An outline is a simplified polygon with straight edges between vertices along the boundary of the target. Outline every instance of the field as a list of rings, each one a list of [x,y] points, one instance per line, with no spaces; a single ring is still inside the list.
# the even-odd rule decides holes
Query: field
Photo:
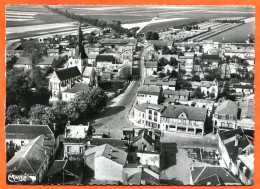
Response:
[[[129,28],[136,26],[141,26],[141,32],[156,31],[174,26],[186,24],[197,21],[209,20],[209,19],[225,17],[243,17],[247,18],[254,17],[255,13],[254,7],[250,6],[245,7],[237,6],[181,6],[125,6],[121,5],[111,6],[64,6],[52,6],[75,14],[107,21],[107,22],[111,22],[114,20],[120,20],[123,26]],[[27,37],[41,35],[47,32],[54,33],[64,32],[72,30],[75,31],[73,25],[65,25],[73,21],[62,16],[54,14],[42,6],[35,5],[6,6],[6,17],[7,39],[15,39],[21,37]],[[23,29],[27,26],[32,26],[30,35],[30,31]],[[57,27],[49,28],[49,24],[57,24]],[[41,29],[34,29],[40,27],[38,26],[41,25]]]

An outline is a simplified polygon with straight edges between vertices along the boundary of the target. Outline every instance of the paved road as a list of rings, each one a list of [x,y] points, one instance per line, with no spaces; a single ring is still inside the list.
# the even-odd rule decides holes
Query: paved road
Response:
[[[140,69],[141,77],[137,78],[132,82],[134,82],[126,92],[122,99],[117,105],[113,107],[109,107],[103,112],[99,115],[98,115],[91,120],[89,120],[91,124],[96,130],[96,132],[101,131],[109,131],[111,135],[111,137],[120,138],[121,138],[122,134],[122,129],[125,128],[132,128],[133,126],[132,124],[127,117],[134,103],[136,97],[135,96],[138,88],[141,83],[142,79],[143,60],[141,60],[140,67]],[[141,56],[142,58],[142,53]]]

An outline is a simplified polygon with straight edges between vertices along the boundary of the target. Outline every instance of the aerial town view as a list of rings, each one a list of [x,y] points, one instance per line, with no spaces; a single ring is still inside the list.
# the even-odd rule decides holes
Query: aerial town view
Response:
[[[6,10],[6,89],[5,122],[6,184],[83,185],[254,185],[254,102],[255,48],[255,6],[180,6],[158,5],[148,6],[98,5],[7,5]]]

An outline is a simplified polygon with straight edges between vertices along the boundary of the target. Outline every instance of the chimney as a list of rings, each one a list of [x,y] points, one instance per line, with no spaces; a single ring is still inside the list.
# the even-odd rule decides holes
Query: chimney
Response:
[[[110,131],[108,131],[108,138],[111,138]]]
[[[44,154],[47,155],[47,151],[48,150],[44,149]]]
[[[90,122],[87,122],[87,125],[90,126]]]
[[[56,131],[56,123],[54,123],[53,126],[54,131]]]
[[[18,126],[20,123],[18,120],[17,122]]]
[[[238,146],[238,143],[239,135],[236,135],[235,138],[235,145],[233,146]]]
[[[67,125],[70,126],[70,122],[69,120]]]
[[[32,125],[32,121],[30,121],[30,125]]]

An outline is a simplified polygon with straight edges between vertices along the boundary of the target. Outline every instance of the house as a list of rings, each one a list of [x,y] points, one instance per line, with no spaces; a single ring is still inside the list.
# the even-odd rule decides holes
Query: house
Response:
[[[148,103],[143,103],[134,106],[134,124],[139,126],[141,127],[160,128],[160,121],[161,113],[164,109],[164,106],[156,104]]]
[[[110,70],[110,71],[117,70],[117,68],[118,68],[120,64],[117,64],[116,59],[114,56],[110,55],[97,55],[96,58],[96,67],[97,73],[99,73],[105,69]]]
[[[216,68],[219,66],[219,63],[221,60],[219,56],[220,55],[207,54],[203,54],[201,57],[202,62],[206,67],[211,69]]]
[[[37,66],[43,68],[49,67],[56,68],[61,67],[61,65],[64,61],[65,63],[65,57],[55,56],[43,56],[36,65]]]
[[[163,90],[163,97],[167,99],[167,98],[170,99],[171,102],[174,103],[187,103],[189,101],[190,93],[189,91],[182,91],[184,90],[177,91],[166,89],[167,90]]]
[[[88,54],[88,65],[94,65],[92,66],[96,65],[96,59],[97,55],[95,54]]]
[[[148,76],[155,75],[153,74],[157,72],[157,70],[158,65],[156,64],[158,64],[157,61],[146,61],[145,64],[145,74],[146,78]]]
[[[124,173],[123,175],[124,167],[127,163],[127,152],[124,151],[114,147],[108,144],[104,144],[104,145],[94,147],[86,150],[84,154],[84,163],[86,167],[94,172],[94,178],[95,180],[108,181],[118,181],[122,183],[123,183],[124,179]]]
[[[45,137],[44,135],[40,135],[21,148],[10,161],[7,162],[6,166],[6,170],[7,182],[10,184],[37,184],[41,183],[48,170],[50,154],[51,154],[51,149],[50,148],[45,146],[44,143]]]
[[[32,68],[33,64],[32,65],[32,60],[28,57],[19,57],[14,65],[15,68],[21,68],[28,69]]]
[[[254,153],[250,153],[252,154],[248,154],[238,155],[237,163],[238,169],[238,176],[237,176],[244,185],[253,185],[254,183]]]
[[[47,138],[54,144],[55,144],[55,137],[53,132],[48,125],[44,125],[26,124],[8,124],[5,128],[5,136],[6,142],[8,145],[12,145],[13,144],[17,146],[21,147],[28,144],[30,142],[37,137],[41,135],[43,135]]]
[[[198,99],[194,99],[188,102],[189,107],[190,106],[192,106],[200,108],[206,108],[208,112],[208,117],[210,117],[213,112],[214,104],[214,100]]]
[[[83,178],[83,167],[80,163],[72,161],[64,160],[55,160],[50,168],[47,175],[48,177],[48,184],[71,184],[82,184]]]
[[[240,119],[237,120],[237,128],[242,128],[244,130],[252,130],[256,129],[254,127],[255,123],[254,118],[254,100],[247,100],[245,101],[239,102],[239,109],[241,109]]]
[[[6,47],[6,55],[9,56],[15,56],[20,57],[21,53],[22,55],[23,50],[22,43],[18,42],[7,42]]]
[[[207,109],[205,108],[200,108],[192,107],[181,105],[168,105],[166,109],[161,113],[161,122],[160,129],[163,131],[187,132],[197,134],[199,133],[203,135],[204,133],[204,125],[206,121],[207,117]]]
[[[59,70],[55,70],[50,78],[49,83],[49,88],[52,94],[52,96],[56,96],[61,92],[68,88],[71,88],[76,82],[80,82],[82,77],[80,72],[77,66],[73,67],[72,67]]]
[[[235,93],[239,93],[243,95],[243,96],[250,95],[254,93],[254,86],[253,84],[240,82],[241,83],[237,83],[233,84],[233,89],[237,92]]]
[[[134,147],[135,148],[137,152],[145,152],[143,151],[154,152],[155,150],[155,141],[151,135],[149,133],[147,129],[141,129],[138,134],[138,136],[134,137],[130,142],[130,146]],[[139,155],[140,157],[140,154]]]
[[[242,129],[234,129],[236,130],[224,131],[218,133],[218,134],[220,154],[225,165],[229,170],[231,172],[236,176],[240,178],[241,182],[244,184],[253,184],[253,167],[252,167],[254,159],[253,157],[254,151],[253,141],[246,135],[245,134]],[[244,160],[248,160],[248,162],[244,163]]]
[[[107,47],[113,49],[118,49],[119,52],[122,52],[125,48],[129,48],[130,47],[134,52],[137,44],[137,39],[133,38],[119,39],[121,38],[109,39],[105,38],[101,40],[100,39],[100,44],[101,44],[105,47]]]
[[[200,88],[202,93],[205,93],[203,94],[207,96],[211,95],[214,95],[214,98],[217,98],[219,91],[219,84],[217,80],[216,79],[213,81],[201,81],[200,84]]]
[[[220,131],[221,130],[236,129],[236,125],[238,114],[238,105],[234,102],[230,100],[227,100],[223,102],[216,108],[214,115],[213,113],[213,120],[212,118],[213,124],[213,129],[215,133]]]
[[[91,86],[97,86],[97,74],[94,68],[95,67],[85,67],[82,74],[82,82],[87,84]]]
[[[138,87],[136,102],[137,100],[137,104],[148,103],[156,104],[160,103],[161,99],[162,92],[162,88],[161,88],[157,86],[147,86],[145,85],[139,88]]]
[[[203,167],[193,167],[191,171],[191,185],[217,185],[215,186],[224,185],[241,185],[241,184],[237,178],[225,168],[224,167],[216,166],[205,166]]]
[[[168,78],[169,77],[162,78],[148,77],[144,79],[143,85],[146,86],[156,86],[160,87],[164,90],[166,89],[175,90],[176,84],[176,79]]]
[[[181,66],[182,64],[182,69],[186,70],[186,72],[191,73],[193,69],[193,67],[194,55],[192,56],[180,56],[178,57],[178,61],[180,61]]]
[[[59,53],[59,49],[50,48],[52,49],[47,49],[47,55],[50,56],[59,56],[60,52]]]
[[[75,99],[76,96],[80,93],[88,93],[90,92],[90,88],[88,84],[80,83],[75,83],[73,87],[72,88],[68,88],[63,91],[62,94],[62,100],[65,101],[70,101],[74,99]]]
[[[71,161],[83,161],[84,152],[86,148],[86,144],[92,128],[88,125],[70,125],[70,123],[68,123],[65,129],[64,138],[63,136],[64,153],[64,157]]]

